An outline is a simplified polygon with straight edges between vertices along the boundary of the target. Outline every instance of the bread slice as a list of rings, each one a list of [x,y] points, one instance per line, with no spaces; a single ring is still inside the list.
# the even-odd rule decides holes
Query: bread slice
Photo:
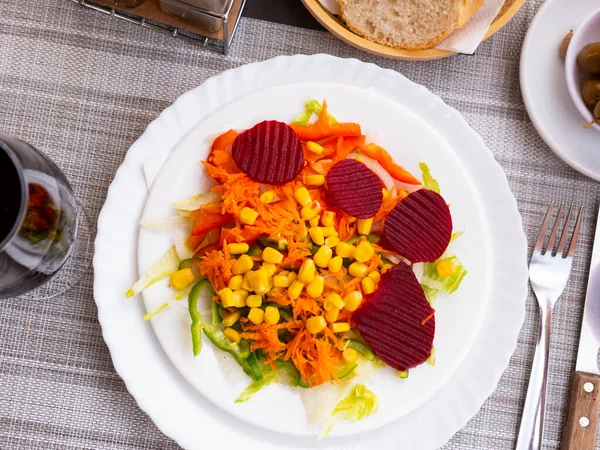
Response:
[[[410,50],[419,50],[433,47],[456,29],[464,25],[484,3],[484,0],[337,0],[341,8],[341,16],[351,30],[357,34],[373,42],[392,47]]]

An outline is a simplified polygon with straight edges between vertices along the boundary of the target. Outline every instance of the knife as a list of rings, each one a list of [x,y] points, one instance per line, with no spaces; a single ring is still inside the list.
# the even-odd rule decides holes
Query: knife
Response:
[[[595,450],[600,400],[600,371],[598,365],[598,353],[600,349],[600,212],[596,229],[586,297],[576,364],[576,369],[572,377],[570,397],[567,418],[564,426],[561,450]]]

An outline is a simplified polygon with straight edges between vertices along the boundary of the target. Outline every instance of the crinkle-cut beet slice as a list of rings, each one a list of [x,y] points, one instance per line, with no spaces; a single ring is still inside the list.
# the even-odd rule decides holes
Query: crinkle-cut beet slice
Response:
[[[380,178],[364,164],[354,159],[345,159],[333,165],[327,174],[327,187],[336,205],[346,213],[357,218],[370,218],[376,215],[382,204],[383,196],[382,191],[383,185]]]
[[[239,168],[252,179],[262,183],[278,185],[286,183],[295,179],[302,169],[304,163],[304,159],[301,142],[291,127],[284,123],[276,121],[264,121],[241,133],[235,140],[232,147],[232,157]]]
[[[433,262],[442,256],[450,241],[453,227],[450,211],[445,201],[440,195],[433,191],[425,189],[421,189],[410,194],[396,205],[384,220],[384,236],[395,251],[412,262]]]
[[[434,311],[427,300],[421,286],[417,280],[410,266],[401,263],[381,276],[378,288],[374,293],[368,296],[360,307],[353,313],[353,318],[362,336],[377,357],[393,368],[403,371],[423,363],[431,354],[435,330],[435,320]]]

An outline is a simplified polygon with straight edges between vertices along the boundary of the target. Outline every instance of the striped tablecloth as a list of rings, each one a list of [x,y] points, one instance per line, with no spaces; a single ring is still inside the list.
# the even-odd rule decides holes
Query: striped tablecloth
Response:
[[[545,448],[558,449],[567,400],[570,375],[574,366],[597,204],[597,183],[575,172],[559,160],[539,138],[528,117],[519,92],[519,55],[526,29],[543,0],[528,0],[522,10],[502,31],[481,46],[475,56],[461,56],[430,62],[406,62],[381,59],[352,48],[325,32],[244,18],[228,58],[194,45],[87,10],[70,1],[0,0],[0,131],[24,139],[47,153],[64,171],[94,220],[103,205],[108,186],[128,149],[147,125],[181,94],[223,70],[283,54],[322,53],[362,59],[399,72],[433,91],[462,113],[473,128],[480,133],[504,169],[517,199],[530,245],[550,199],[574,202],[587,207],[579,248],[570,282],[554,316]],[[144,412],[139,409],[114,369],[98,323],[90,271],[76,288],[50,301],[0,300],[0,449],[170,449],[178,446],[159,432]],[[447,450],[514,449],[533,354],[537,324],[537,304],[531,295],[527,302],[527,316],[515,354],[498,387],[475,418],[443,448]]]

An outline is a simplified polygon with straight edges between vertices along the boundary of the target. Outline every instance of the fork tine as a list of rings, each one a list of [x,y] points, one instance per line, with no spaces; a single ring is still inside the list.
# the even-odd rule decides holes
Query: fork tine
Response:
[[[584,209],[585,208],[581,207],[580,208],[575,226],[571,240],[571,243],[569,249],[568,256],[571,257],[574,255],[575,250],[579,231],[582,219]]]
[[[572,204],[569,208],[569,210],[563,231],[560,240],[558,248],[556,254],[562,256],[564,249],[569,228],[572,216],[573,206]]]
[[[537,241],[535,246],[534,251],[541,252],[545,237],[547,229],[551,216],[554,204],[554,201],[552,201],[549,206],[540,230]]]
[[[560,222],[564,206],[564,202],[561,202],[555,221],[555,223],[550,235],[548,243],[546,249],[546,251],[553,252],[554,245]],[[568,220],[566,226],[568,229]],[[564,235],[564,230],[563,233]]]

